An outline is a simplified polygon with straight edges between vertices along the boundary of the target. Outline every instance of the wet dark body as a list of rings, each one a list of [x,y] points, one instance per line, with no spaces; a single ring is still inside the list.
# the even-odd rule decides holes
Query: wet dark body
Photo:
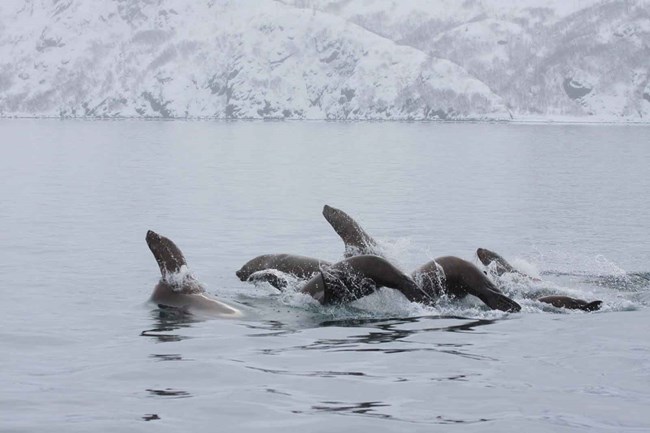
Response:
[[[304,256],[287,254],[266,254],[251,259],[236,272],[237,277],[242,281],[257,282],[263,281],[268,283],[279,289],[285,288],[288,282],[281,274],[287,274],[299,279],[307,279],[323,269],[331,266],[331,263],[323,260]]]
[[[304,285],[300,292],[308,294],[321,303],[325,305],[345,303],[353,301],[372,293],[380,287],[386,287],[398,290],[413,302],[430,303],[436,298],[435,293],[430,293],[418,286],[412,278],[402,272],[386,260],[378,256],[370,255],[360,255],[346,259],[334,264],[320,272]]]
[[[590,302],[585,300],[558,295],[554,295],[538,298],[538,301],[550,304],[558,308],[577,309],[588,311],[596,311],[600,309],[602,301],[598,300]],[[506,273],[514,273],[531,279],[535,281],[542,281],[527,275],[515,269],[500,255],[492,251],[480,247],[477,251],[477,255],[481,261],[485,266],[489,266],[493,263],[495,263],[497,274],[500,277]]]
[[[180,249],[169,239],[150,230],[146,234],[146,241],[158,264],[161,272],[161,279],[155,287],[150,299],[161,308],[174,308],[186,313],[217,315],[224,317],[238,317],[242,315],[240,311],[216,299],[207,293],[203,285],[192,276],[187,270],[187,263]]]
[[[580,299],[573,298],[566,296],[553,295],[540,298],[537,300],[542,302],[547,303],[559,308],[576,309],[587,311],[596,311],[600,309],[602,301],[598,300],[590,302]]]
[[[439,296],[445,293],[452,297],[462,298],[468,295],[474,295],[492,309],[511,312],[521,311],[520,305],[506,296],[487,278],[485,274],[472,263],[453,256],[446,256],[437,258],[414,271],[412,275],[415,281],[427,292],[435,292]]]

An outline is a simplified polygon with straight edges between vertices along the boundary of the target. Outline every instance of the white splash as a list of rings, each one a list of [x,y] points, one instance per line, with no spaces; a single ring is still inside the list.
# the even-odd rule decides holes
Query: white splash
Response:
[[[205,291],[205,286],[197,280],[193,273],[189,269],[186,265],[182,265],[178,272],[170,273],[165,273],[162,280],[170,286],[175,292],[187,292],[189,287],[191,292],[201,293]]]

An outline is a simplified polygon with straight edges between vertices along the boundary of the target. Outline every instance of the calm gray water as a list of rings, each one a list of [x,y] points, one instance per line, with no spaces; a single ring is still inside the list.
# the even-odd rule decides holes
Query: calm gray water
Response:
[[[650,127],[611,126],[406,123],[325,123],[0,120],[0,164],[0,432],[177,431],[417,431],[647,431],[650,427],[650,262],[650,175]],[[542,277],[542,283],[499,282],[524,308],[518,314],[493,313],[471,299],[430,308],[410,303],[387,289],[345,308],[320,308],[297,294],[278,295],[272,288],[239,283],[233,272],[249,259],[262,253],[291,252],[335,261],[342,256],[343,244],[320,214],[325,203],[346,210],[382,243],[395,262],[408,271],[439,255],[456,255],[474,261],[477,246],[496,250],[521,269]],[[213,293],[247,312],[244,320],[195,320],[162,316],[147,300],[160,274],[143,238],[148,228],[172,238],[182,248],[194,273]],[[533,300],[549,292],[605,301],[602,312],[563,312]]]

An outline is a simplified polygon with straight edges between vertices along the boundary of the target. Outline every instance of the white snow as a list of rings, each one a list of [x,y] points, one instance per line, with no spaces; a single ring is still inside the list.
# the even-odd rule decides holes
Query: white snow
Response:
[[[4,0],[0,4],[0,116],[242,118],[315,119],[485,119],[496,120],[541,118],[647,122],[650,117],[650,57],[646,55],[650,41],[650,3],[646,0],[594,1],[527,0],[512,3],[493,0],[402,0],[286,0],[282,1],[170,0],[101,1],[97,0]],[[590,91],[585,95],[566,93],[565,82],[578,83]]]

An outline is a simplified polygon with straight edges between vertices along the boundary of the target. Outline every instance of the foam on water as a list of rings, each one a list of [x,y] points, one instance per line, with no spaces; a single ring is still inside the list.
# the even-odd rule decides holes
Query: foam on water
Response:
[[[578,254],[561,253],[554,256],[548,255],[543,256],[550,262],[534,264],[522,258],[513,258],[512,265],[526,275],[508,273],[498,276],[494,264],[486,267],[490,278],[506,293],[522,305],[522,310],[530,312],[573,313],[585,313],[580,310],[571,310],[554,307],[536,300],[541,297],[552,295],[563,295],[586,300],[603,300],[600,311],[631,311],[650,304],[643,297],[633,296],[620,283],[630,279],[627,273],[619,266],[602,255],[591,257]],[[558,257],[563,265],[563,272],[539,272],[537,266],[558,268]],[[647,291],[650,286],[650,282],[637,287],[641,291]],[[533,276],[539,280],[529,278],[525,275]],[[615,284],[607,284],[608,280]]]
[[[410,237],[402,237],[393,239],[377,238],[375,239],[383,256],[396,266],[408,274],[409,272],[405,270],[405,264],[403,260],[406,255],[407,255],[408,251],[412,249],[412,241]]]
[[[414,318],[426,316],[449,316],[476,319],[498,319],[506,317],[509,313],[486,309],[479,301],[468,298],[461,300],[440,299],[436,306],[428,306],[423,304],[411,302],[398,291],[386,288],[381,288],[375,293],[345,305],[322,306],[310,296],[299,292],[288,291],[279,296],[279,300],[283,305],[327,317],[332,320],[359,319],[381,319],[398,317],[405,318]]]
[[[293,278],[286,289],[278,294],[278,291],[268,283],[260,282],[255,285],[262,291],[253,296],[257,297],[272,296],[277,294],[276,298],[279,303],[285,306],[329,317],[333,319],[368,318],[439,316],[456,316],[481,319],[495,319],[505,317],[508,313],[487,309],[478,299],[471,297],[462,300],[450,299],[444,296],[437,300],[436,304],[432,306],[411,302],[404,296],[396,290],[382,287],[372,294],[345,305],[323,306],[310,296],[299,291],[306,281]]]
[[[550,269],[543,271],[546,273],[562,275],[586,276],[613,277],[625,278],[628,273],[619,265],[602,254],[590,255],[577,252],[573,252],[553,250],[543,252],[537,251],[538,261],[545,264]]]
[[[541,278],[537,266],[534,264],[521,258],[516,257],[510,262],[516,270],[518,270],[524,274],[537,279]]]

